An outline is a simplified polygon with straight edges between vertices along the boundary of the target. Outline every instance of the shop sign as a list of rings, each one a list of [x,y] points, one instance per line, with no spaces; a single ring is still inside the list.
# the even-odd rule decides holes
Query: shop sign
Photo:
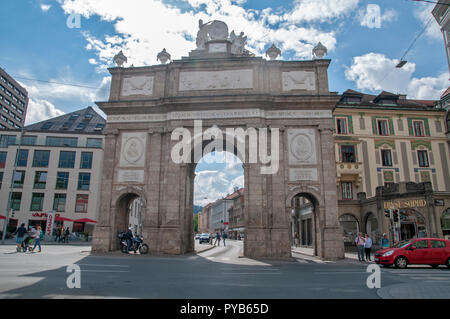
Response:
[[[427,205],[427,201],[422,199],[419,199],[415,200],[408,200],[388,201],[384,202],[384,209],[393,209],[412,208],[417,208],[426,207]]]
[[[51,236],[52,236],[53,227],[55,218],[55,212],[49,212],[47,217],[46,230],[46,235]]]

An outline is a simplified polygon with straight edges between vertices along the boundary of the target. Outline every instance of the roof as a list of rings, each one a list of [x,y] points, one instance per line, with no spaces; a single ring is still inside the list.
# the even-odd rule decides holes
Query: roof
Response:
[[[390,92],[384,91],[377,95],[367,94],[359,92],[352,90],[348,90],[343,93],[340,101],[338,102],[337,107],[341,106],[349,106],[359,108],[369,108],[400,109],[430,110],[438,110],[435,106],[438,101],[432,100],[406,99],[406,95],[395,94]],[[350,97],[352,98],[359,97],[361,98],[360,102],[346,102],[344,97]],[[379,102],[384,99],[394,100],[396,104],[383,104]]]
[[[242,188],[238,190],[224,198],[224,199],[229,200],[231,200],[243,195],[244,193],[244,188]]]
[[[440,98],[442,99],[448,95],[450,94],[450,86],[449,86],[446,91],[442,94]]]
[[[41,122],[26,126],[25,130],[29,131],[40,132],[81,133],[98,134],[102,134],[107,121],[90,106],[84,109],[53,118]]]

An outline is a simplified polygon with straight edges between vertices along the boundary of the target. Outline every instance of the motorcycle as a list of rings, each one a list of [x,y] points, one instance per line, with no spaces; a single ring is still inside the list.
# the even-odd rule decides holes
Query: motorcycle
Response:
[[[128,248],[128,243],[125,232],[120,232],[122,233],[119,233],[118,237],[120,241],[120,249],[123,253],[127,253],[127,254],[132,251],[135,253],[138,251],[142,254],[146,254],[150,251],[148,245],[143,242],[143,238],[141,237],[135,237],[131,240],[131,244]]]

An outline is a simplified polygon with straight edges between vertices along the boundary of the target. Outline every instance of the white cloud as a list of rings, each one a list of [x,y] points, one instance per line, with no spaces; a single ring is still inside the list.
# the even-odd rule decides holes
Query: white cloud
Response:
[[[57,109],[52,103],[44,99],[40,99],[30,98],[28,107],[26,117],[25,125],[28,125],[46,120],[55,117],[65,114],[62,110]]]
[[[40,7],[43,12],[47,12],[52,6],[47,4],[41,4]]]
[[[359,15],[360,25],[370,28],[381,28],[384,22],[391,22],[396,18],[397,14],[396,10],[390,9],[386,10],[383,14],[379,5],[375,4],[368,4],[365,10],[360,10]]]
[[[195,9],[183,12],[174,6],[167,5],[157,0],[130,0],[126,2],[119,0],[58,0],[66,13],[81,13],[86,19],[96,14],[103,20],[113,22],[117,35],[107,35],[102,38],[98,38],[87,31],[83,33],[88,43],[86,48],[93,51],[97,56],[97,60],[100,64],[111,66],[114,55],[122,50],[128,58],[128,65],[139,66],[157,64],[156,55],[165,47],[174,59],[179,59],[195,48],[195,40],[198,30],[198,20],[210,21],[215,19],[225,21],[231,30],[238,32],[244,31],[248,37],[248,49],[258,55],[264,55],[265,51],[272,43],[276,43],[284,53],[293,51],[295,58],[311,59],[311,50],[320,41],[331,51],[335,49],[336,40],[334,31],[327,32],[310,25],[306,27],[295,25],[299,20],[316,21],[322,21],[341,18],[357,7],[358,0],[298,0],[293,10],[288,12],[274,12],[268,8],[264,10],[246,10],[241,6],[244,1],[219,0],[184,0]],[[270,29],[270,25],[279,23],[276,29]],[[311,14],[304,15],[304,11]]]
[[[377,91],[386,90],[394,93],[407,94],[409,98],[422,99],[438,99],[448,86],[448,74],[444,73],[436,77],[427,77],[419,78],[413,77],[415,70],[415,64],[410,62],[401,68],[395,68],[399,61],[395,59],[388,59],[385,55],[376,53],[368,53],[366,55],[355,57],[351,66],[345,70],[345,75],[348,80],[355,81],[358,89],[364,90]]]
[[[419,6],[414,10],[414,14],[416,18],[420,20],[423,27],[429,22],[429,24],[425,32],[425,35],[432,39],[443,41],[443,36],[439,26],[435,19],[431,13],[435,5],[433,4],[427,4],[421,3],[416,5]],[[416,33],[420,32],[419,29]],[[431,18],[431,23],[430,21]]]

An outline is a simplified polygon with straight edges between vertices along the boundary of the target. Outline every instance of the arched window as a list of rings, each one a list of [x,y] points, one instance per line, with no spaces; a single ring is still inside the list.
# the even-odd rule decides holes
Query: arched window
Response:
[[[442,231],[444,236],[450,236],[450,208],[447,208],[442,215],[441,219],[441,223]]]
[[[344,244],[349,245],[353,244],[359,231],[359,225],[357,219],[353,215],[349,214],[346,214],[339,217],[339,221],[343,231],[343,234]]]

